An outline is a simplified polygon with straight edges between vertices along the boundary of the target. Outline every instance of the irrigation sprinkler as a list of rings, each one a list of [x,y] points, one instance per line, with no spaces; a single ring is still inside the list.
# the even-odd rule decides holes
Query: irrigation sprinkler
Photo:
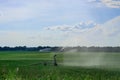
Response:
[[[56,56],[58,55],[54,55],[53,57],[54,59],[54,63],[53,61],[55,67],[56,66],[58,65],[56,60]]]
[[[45,62],[42,64],[45,66],[47,66],[47,63]]]

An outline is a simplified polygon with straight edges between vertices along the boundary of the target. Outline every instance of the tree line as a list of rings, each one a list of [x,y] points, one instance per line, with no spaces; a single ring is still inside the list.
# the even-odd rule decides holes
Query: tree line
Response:
[[[0,51],[38,51],[43,49],[50,48],[51,51],[55,51],[58,50],[59,47],[55,47],[45,46],[31,47],[23,46],[18,46],[14,47],[4,46],[5,47],[0,47]]]
[[[74,50],[78,52],[83,51],[89,51],[94,52],[92,51],[97,52],[101,51],[106,52],[120,52],[120,47],[119,46],[117,47],[94,47],[96,46],[88,47],[79,47],[81,46],[73,47],[60,47],[56,46],[58,47],[44,46],[32,47],[22,46],[18,46],[14,47],[4,46],[5,47],[0,47],[0,51],[39,51],[44,49],[49,48],[50,51],[64,52],[72,50]]]

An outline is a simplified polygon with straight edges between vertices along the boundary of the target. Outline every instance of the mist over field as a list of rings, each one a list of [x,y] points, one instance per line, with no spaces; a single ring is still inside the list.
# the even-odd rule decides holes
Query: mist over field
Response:
[[[87,67],[100,68],[104,68],[108,69],[110,68],[114,68],[118,69],[116,68],[120,69],[120,61],[119,63],[120,59],[119,57],[120,55],[118,52],[93,52],[89,51],[91,52],[87,51],[83,52],[79,52],[75,49],[71,49],[73,50],[70,50],[64,53],[64,56],[63,65],[70,66],[76,66]]]

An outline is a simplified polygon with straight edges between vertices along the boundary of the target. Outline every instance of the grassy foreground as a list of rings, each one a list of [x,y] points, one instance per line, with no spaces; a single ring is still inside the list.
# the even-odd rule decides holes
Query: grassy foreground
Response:
[[[95,68],[91,68],[75,67],[65,66],[61,65],[57,66],[53,66],[53,57],[54,53],[48,53],[30,52],[0,52],[0,80],[120,80],[120,71],[114,70],[99,69]],[[57,57],[59,62],[62,62],[62,56],[60,53]],[[48,65],[44,65],[45,62]]]

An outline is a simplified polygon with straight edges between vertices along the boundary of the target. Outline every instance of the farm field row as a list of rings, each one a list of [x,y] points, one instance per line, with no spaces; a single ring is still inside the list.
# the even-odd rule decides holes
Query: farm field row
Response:
[[[60,64],[64,62],[64,58],[66,58],[66,55],[62,55],[65,53],[58,53],[57,56],[57,61],[59,65],[58,66],[54,66],[53,63],[53,55],[56,54],[52,52],[48,53],[32,52],[13,51],[15,52],[10,51],[6,51],[4,52],[0,52],[0,80],[120,80],[120,70],[116,69],[114,69],[110,70],[105,68],[94,68],[75,66],[70,66],[62,65]],[[112,52],[111,56],[114,58],[120,56],[120,54],[119,53],[114,55]],[[69,55],[68,59],[70,57]],[[43,64],[46,63],[46,65]]]

